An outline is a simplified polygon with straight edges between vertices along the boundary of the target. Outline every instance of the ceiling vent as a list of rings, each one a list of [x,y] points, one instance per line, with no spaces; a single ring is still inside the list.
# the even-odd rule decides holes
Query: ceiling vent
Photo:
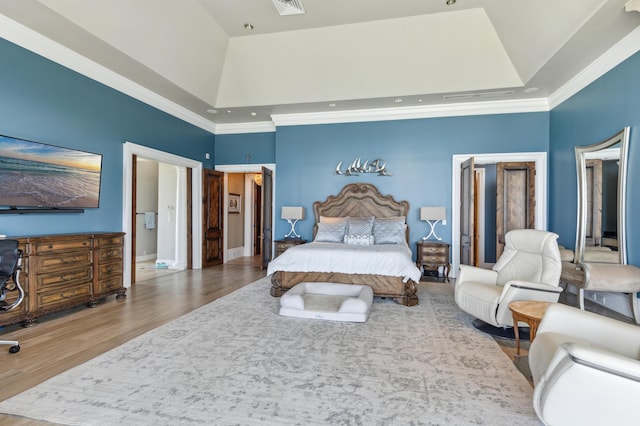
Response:
[[[301,0],[272,0],[279,14],[283,16],[286,15],[304,14],[305,12],[304,8],[302,4]]]
[[[453,94],[449,95],[444,95],[442,100],[455,100],[468,99],[487,98],[501,96],[505,96],[513,94],[515,92],[512,90],[506,90],[504,91],[498,91],[478,93]]]

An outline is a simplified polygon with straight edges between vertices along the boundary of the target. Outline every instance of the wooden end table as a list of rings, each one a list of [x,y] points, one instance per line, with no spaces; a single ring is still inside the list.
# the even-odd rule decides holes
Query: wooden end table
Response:
[[[534,340],[538,326],[547,309],[551,302],[534,301],[526,300],[514,301],[509,303],[509,308],[512,313],[514,328],[514,333],[516,341],[516,356],[520,357],[520,344],[518,322],[526,322],[529,326],[530,343]]]

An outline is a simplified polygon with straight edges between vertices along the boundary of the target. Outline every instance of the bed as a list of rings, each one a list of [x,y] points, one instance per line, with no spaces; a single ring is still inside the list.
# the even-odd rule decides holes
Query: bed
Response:
[[[304,282],[327,282],[348,284],[367,285],[371,287],[375,296],[388,297],[403,305],[412,306],[419,304],[416,292],[421,273],[413,261],[408,242],[409,231],[406,225],[406,219],[410,204],[406,201],[396,201],[391,195],[382,195],[374,185],[363,183],[347,184],[338,195],[330,196],[324,201],[316,201],[313,205],[315,220],[313,242],[292,247],[273,260],[268,266],[267,275],[271,277],[271,296],[279,297],[295,285]],[[395,224],[402,222],[400,241],[396,240],[392,243],[380,239],[384,244],[361,245],[352,241],[348,244],[344,242],[319,240],[328,227],[327,223],[337,223],[343,218],[349,218],[352,223],[366,221],[373,217],[373,224]],[[379,228],[374,228],[377,234]]]

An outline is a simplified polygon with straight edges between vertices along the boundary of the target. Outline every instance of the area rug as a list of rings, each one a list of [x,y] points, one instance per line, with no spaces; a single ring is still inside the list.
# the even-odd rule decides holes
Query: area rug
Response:
[[[0,412],[69,425],[405,425],[540,425],[532,409],[532,388],[490,336],[484,335],[471,326],[472,319],[455,306],[451,285],[438,283],[419,284],[419,306],[405,307],[388,300],[375,298],[367,323],[348,323],[278,316],[279,300],[269,296],[269,281],[262,279],[132,340],[127,343],[1,403]]]

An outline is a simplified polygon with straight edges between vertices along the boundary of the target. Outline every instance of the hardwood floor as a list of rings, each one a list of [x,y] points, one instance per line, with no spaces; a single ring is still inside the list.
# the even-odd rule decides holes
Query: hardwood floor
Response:
[[[142,334],[265,276],[265,271],[261,271],[252,258],[242,258],[226,264],[201,270],[191,270],[174,273],[134,284],[127,292],[126,300],[116,300],[112,295],[94,308],[80,307],[41,318],[38,324],[29,328],[23,328],[18,325],[6,327],[0,331],[0,339],[19,340],[21,348],[18,354],[8,354],[8,346],[0,347],[0,400],[6,399],[126,342]],[[49,424],[0,414],[0,425],[26,425]]]

